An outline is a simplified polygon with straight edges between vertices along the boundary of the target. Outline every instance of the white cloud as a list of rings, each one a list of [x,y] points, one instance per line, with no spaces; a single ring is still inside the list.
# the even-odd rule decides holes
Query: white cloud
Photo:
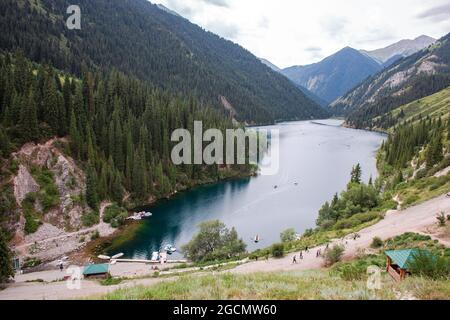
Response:
[[[281,67],[314,63],[346,46],[362,49],[370,50],[385,46],[405,38],[414,38],[422,34],[438,38],[450,32],[450,19],[448,19],[448,0],[347,0],[343,1],[329,0],[299,1],[301,0],[158,0],[163,4],[179,13],[200,26],[238,43],[258,56],[264,58]]]

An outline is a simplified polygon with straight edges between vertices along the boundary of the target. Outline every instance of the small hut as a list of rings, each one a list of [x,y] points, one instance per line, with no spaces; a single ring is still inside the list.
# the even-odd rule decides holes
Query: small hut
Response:
[[[391,275],[394,280],[398,282],[403,280],[410,272],[408,269],[408,264],[413,260],[415,255],[419,253],[419,249],[402,249],[398,250],[389,250],[384,252],[387,257],[387,272]]]
[[[109,265],[107,264],[92,264],[84,266],[83,275],[86,278],[106,278],[109,272]]]

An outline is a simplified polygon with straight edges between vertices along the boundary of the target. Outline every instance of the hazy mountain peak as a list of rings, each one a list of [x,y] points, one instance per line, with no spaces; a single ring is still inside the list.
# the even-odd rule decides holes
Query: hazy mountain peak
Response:
[[[381,65],[390,59],[395,56],[401,56],[405,57],[410,55],[427,47],[437,40],[433,38],[425,35],[421,35],[412,40],[410,39],[404,39],[390,45],[386,47],[370,51],[362,50],[360,51],[378,61]]]
[[[263,58],[259,58],[261,62],[273,70],[279,72],[281,71],[281,68],[280,68],[274,64],[267,60]]]
[[[182,17],[182,16],[178,14],[178,13],[171,9],[170,9],[162,4],[156,4],[157,7],[162,10],[166,12],[176,16],[178,17]]]
[[[381,69],[380,65],[370,57],[353,48],[347,46],[319,62],[304,66],[294,66],[282,70],[282,73],[297,84],[306,88],[329,103],[345,93],[363,80]]]

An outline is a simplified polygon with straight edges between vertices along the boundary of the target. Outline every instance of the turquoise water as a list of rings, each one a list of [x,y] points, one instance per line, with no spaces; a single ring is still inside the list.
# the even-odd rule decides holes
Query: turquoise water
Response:
[[[249,251],[268,246],[279,241],[280,232],[291,227],[301,234],[305,229],[314,227],[318,211],[324,202],[331,199],[334,193],[343,190],[348,182],[351,169],[354,164],[360,163],[363,170],[363,179],[367,181],[371,175],[376,178],[376,152],[384,138],[383,134],[340,127],[340,120],[323,120],[319,123],[307,121],[283,123],[271,127],[280,129],[280,171],[274,176],[260,176],[199,187],[179,194],[169,200],[165,200],[145,208],[153,213],[152,217],[141,222],[141,226],[132,239],[115,250],[130,258],[150,258],[152,252],[169,243],[179,248],[190,240],[195,233],[200,222],[218,218],[230,227],[234,226],[247,244]],[[257,245],[251,239],[257,234],[263,239]],[[173,257],[180,257],[181,253],[175,253]]]

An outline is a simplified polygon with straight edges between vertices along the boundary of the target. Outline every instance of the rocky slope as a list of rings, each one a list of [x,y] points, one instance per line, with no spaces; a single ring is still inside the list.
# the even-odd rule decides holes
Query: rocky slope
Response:
[[[395,63],[391,66],[370,77],[361,84],[331,104],[330,107],[334,114],[345,115],[349,115],[348,123],[353,126],[358,127],[370,127],[370,122],[374,118],[390,111],[397,107],[423,97],[430,95],[443,89],[450,85],[450,34],[449,34],[437,41],[433,45]]]
[[[11,182],[19,218],[15,224],[9,226],[14,233],[11,245],[17,256],[25,260],[51,261],[85,245],[90,239],[90,235],[98,230],[101,235],[105,236],[110,234],[115,230],[103,222],[93,226],[87,227],[83,224],[83,216],[87,214],[95,214],[92,209],[88,207],[84,199],[86,185],[84,172],[79,168],[72,158],[65,155],[60,148],[66,142],[62,139],[52,139],[43,144],[27,143],[19,150],[11,155],[12,161],[17,167],[17,171],[11,178]],[[29,227],[33,222],[38,226],[34,229]]]
[[[396,56],[406,57],[415,53],[420,50],[424,49],[436,41],[436,39],[425,35],[422,35],[414,39],[405,39],[397,42],[386,47],[370,51],[361,50],[362,53],[366,54],[382,64],[386,62],[390,59]]]
[[[294,82],[306,88],[322,99],[329,103],[345,93],[369,76],[375,73],[381,69],[380,64],[371,58],[350,47],[347,47],[317,63],[304,66],[295,66],[284,69],[280,72]]]

